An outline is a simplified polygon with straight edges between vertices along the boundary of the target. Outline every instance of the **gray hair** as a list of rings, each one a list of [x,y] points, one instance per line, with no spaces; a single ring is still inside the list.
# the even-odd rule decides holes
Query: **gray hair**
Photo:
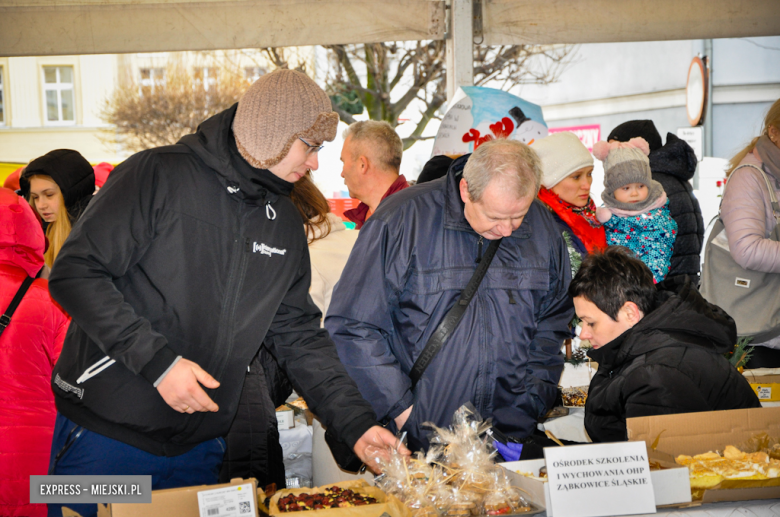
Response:
[[[472,201],[478,202],[490,182],[497,179],[501,181],[506,187],[514,190],[520,199],[531,195],[536,196],[540,187],[542,172],[541,162],[534,150],[528,146],[518,141],[503,139],[496,139],[480,144],[469,158],[464,168],[463,177],[467,181],[469,195]]]
[[[353,123],[344,131],[343,136],[345,140],[352,136],[352,142],[358,144],[370,144],[359,146],[372,154],[378,162],[379,168],[383,170],[391,170],[397,173],[400,168],[403,151],[403,145],[401,139],[389,123],[382,121],[367,120]],[[353,154],[355,158],[359,155],[358,147],[353,147]]]

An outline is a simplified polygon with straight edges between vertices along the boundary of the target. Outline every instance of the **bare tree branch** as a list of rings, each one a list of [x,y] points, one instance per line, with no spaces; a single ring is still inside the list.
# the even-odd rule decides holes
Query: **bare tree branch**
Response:
[[[340,45],[326,47],[334,57],[327,74],[326,89],[331,95],[358,96],[370,119],[386,121],[396,127],[399,123],[398,117],[416,103],[421,103],[420,117],[413,132],[404,142],[405,149],[424,138],[422,134],[430,121],[441,117],[436,114],[445,103],[446,75],[445,71],[446,41],[421,41],[352,45]],[[546,84],[556,81],[569,62],[575,48],[571,46],[529,45],[508,45],[491,47],[479,45],[474,48],[474,85],[500,85],[504,90],[523,84]],[[340,106],[337,111],[344,122],[350,123],[355,117]]]
[[[419,109],[419,117],[410,136],[404,140],[405,150],[417,141],[429,138],[421,136],[431,120],[441,118],[440,110],[446,100],[446,41],[420,41],[325,46],[328,55],[325,88],[330,96],[334,110],[345,123],[355,123],[355,114],[365,109],[371,119],[388,121],[395,128],[399,123],[399,117],[410,109]],[[195,131],[200,122],[235,103],[248,86],[240,63],[246,63],[249,58],[260,67],[306,69],[306,63],[293,48],[270,47],[251,51],[205,52],[197,54],[214,63],[219,72],[219,82],[207,90],[181,63],[173,63],[166,68],[164,83],[143,87],[134,82],[119,86],[107,103],[101,117],[114,126],[130,151],[174,143],[184,135]],[[474,85],[500,85],[504,90],[523,84],[546,84],[556,81],[573,57],[575,47],[558,45],[510,45],[490,47],[478,44],[474,49]],[[261,56],[264,62],[261,66],[256,59]]]
[[[236,103],[249,85],[239,68],[228,66],[224,60],[221,67],[209,67],[216,69],[216,81],[205,86],[203,76],[198,77],[181,63],[175,61],[166,66],[164,79],[149,85],[140,86],[135,80],[119,86],[107,100],[101,112],[101,118],[115,127],[111,130],[121,137],[127,150],[132,152],[158,146],[174,144],[183,136],[194,132],[202,121]]]

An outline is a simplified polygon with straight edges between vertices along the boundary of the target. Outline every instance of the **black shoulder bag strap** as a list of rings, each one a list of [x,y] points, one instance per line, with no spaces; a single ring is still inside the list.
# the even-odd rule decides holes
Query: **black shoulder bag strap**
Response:
[[[492,240],[485,254],[480,261],[472,277],[456,303],[448,312],[430,338],[422,352],[415,362],[409,375],[412,382],[412,391],[428,366],[441,349],[450,335],[460,322],[469,304],[474,296],[490,265],[502,240]]]
[[[14,297],[11,301],[5,313],[0,318],[0,336],[11,322],[11,318],[18,306],[21,302],[28,289],[34,280],[34,278],[28,276],[22,283]]]

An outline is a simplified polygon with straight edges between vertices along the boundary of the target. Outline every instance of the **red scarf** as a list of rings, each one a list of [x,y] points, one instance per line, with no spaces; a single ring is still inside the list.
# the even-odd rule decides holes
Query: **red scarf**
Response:
[[[566,223],[575,235],[581,240],[589,254],[607,247],[605,232],[601,224],[597,219],[595,213],[596,209],[594,201],[589,198],[587,206],[579,207],[562,200],[558,195],[542,186],[537,197],[544,203]]]

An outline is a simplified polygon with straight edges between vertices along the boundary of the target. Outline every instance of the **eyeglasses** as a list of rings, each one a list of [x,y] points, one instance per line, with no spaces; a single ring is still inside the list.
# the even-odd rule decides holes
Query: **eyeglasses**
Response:
[[[310,144],[300,137],[297,138],[304,143],[307,147],[306,154],[309,155],[317,153],[325,146],[323,145],[318,145],[320,146]]]

